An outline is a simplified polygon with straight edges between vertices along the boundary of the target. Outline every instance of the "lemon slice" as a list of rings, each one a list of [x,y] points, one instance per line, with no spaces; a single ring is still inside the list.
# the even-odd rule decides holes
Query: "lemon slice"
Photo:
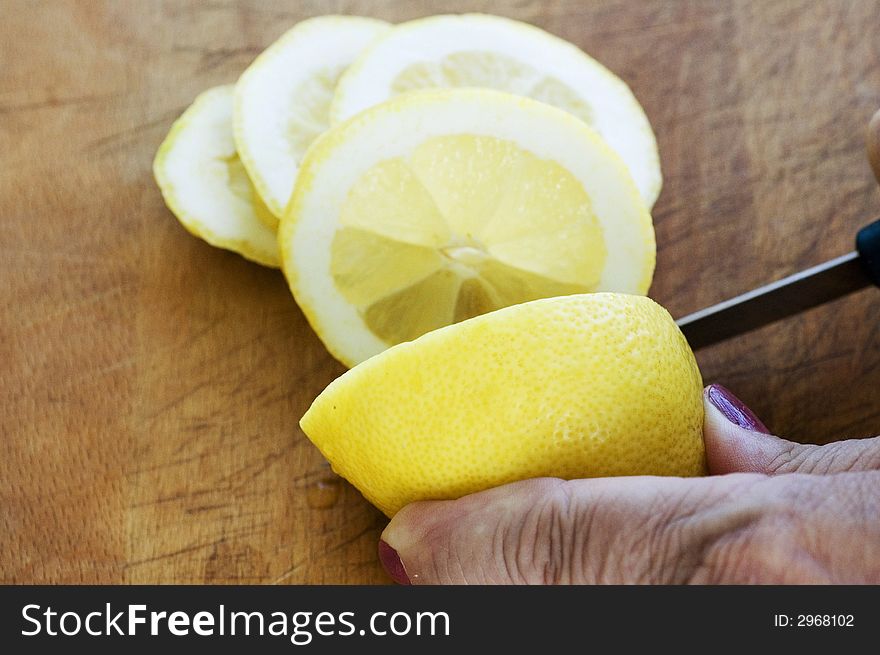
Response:
[[[367,45],[389,29],[388,23],[374,19],[349,16],[322,16],[301,22],[287,32],[255,59],[236,84],[235,119],[235,138],[243,163],[270,212],[262,217],[274,230],[291,193],[299,164],[307,148],[329,125],[329,107],[338,78]]]
[[[235,148],[232,125],[234,87],[226,84],[203,92],[174,124],[158,151],[153,164],[154,175],[168,207],[188,231],[214,246],[234,251],[255,262],[272,267],[280,266],[276,234],[259,219],[260,212],[267,212],[249,179]]]
[[[655,243],[651,217],[622,161],[591,128],[562,110],[522,97],[483,89],[439,89],[407,93],[363,113],[319,137],[306,156],[278,235],[284,271],[299,305],[330,352],[349,367],[399,342],[408,341],[434,329],[509,305],[544,297],[605,290],[644,294],[650,285],[655,261]]]
[[[616,294],[590,294],[540,300],[512,307],[432,332],[413,342],[394,347],[339,377],[320,394],[300,422],[303,430],[339,473],[357,487],[364,496],[389,516],[415,500],[450,499],[520,479],[547,476],[567,478],[632,475],[704,475],[702,378],[687,342],[668,313],[649,298]]]
[[[470,14],[435,16],[397,25],[363,54],[341,78],[331,108],[332,122],[340,122],[367,108],[402,92],[429,87],[485,87],[531,97],[565,110],[591,125],[625,161],[646,203],[651,207],[659,194],[662,180],[656,141],[646,115],[627,85],[607,69],[573,45],[534,26],[495,16]]]

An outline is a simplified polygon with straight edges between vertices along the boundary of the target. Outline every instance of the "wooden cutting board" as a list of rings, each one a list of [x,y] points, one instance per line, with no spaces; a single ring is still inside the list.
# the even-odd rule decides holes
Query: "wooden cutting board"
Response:
[[[0,22],[0,417],[0,577],[4,582],[367,583],[387,581],[374,553],[385,518],[335,475],[297,427],[298,418],[324,386],[342,372],[311,331],[279,275],[188,236],[166,209],[150,174],[153,154],[173,121],[201,89],[232,81],[265,46],[303,17],[330,12],[357,13],[398,21],[445,11],[485,10],[531,22],[578,44],[624,78],[642,102],[658,134],[666,185],[654,212],[660,256],[652,295],[677,316],[848,251],[857,228],[880,213],[880,198],[863,155],[863,127],[880,103],[880,4],[871,2],[578,2],[570,0],[510,2],[43,2],[5,1]],[[729,385],[779,434],[812,442],[880,433],[880,293],[867,292],[698,354],[705,379]]]

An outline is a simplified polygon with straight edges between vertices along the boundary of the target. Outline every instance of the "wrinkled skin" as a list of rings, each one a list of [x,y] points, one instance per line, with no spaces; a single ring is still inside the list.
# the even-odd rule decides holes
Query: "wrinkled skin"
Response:
[[[632,477],[566,481],[546,478],[510,484],[456,500],[414,503],[397,514],[383,533],[380,555],[393,578],[415,584],[480,583],[503,584],[678,583],[715,584],[880,583],[880,437],[840,442],[824,446],[804,446],[764,433],[760,421],[728,419],[710,398],[711,387],[704,396],[706,414],[704,432],[710,478]]]

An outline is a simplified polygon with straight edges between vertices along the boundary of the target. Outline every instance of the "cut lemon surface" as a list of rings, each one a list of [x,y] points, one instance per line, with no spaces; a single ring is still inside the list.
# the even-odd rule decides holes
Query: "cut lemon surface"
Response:
[[[369,501],[390,516],[413,500],[450,499],[520,479],[547,476],[566,478],[635,475],[697,476],[705,473],[701,376],[687,342],[667,311],[646,297],[604,293],[545,299],[510,307],[426,334],[417,340],[390,349],[342,375],[322,392],[301,420],[302,429],[328,459],[335,471],[355,485]]]
[[[530,97],[561,108],[591,125],[625,161],[645,202],[651,207],[659,194],[662,181],[656,140],[645,113],[626,83],[575,46],[536,27],[501,17],[471,14],[436,16],[399,24],[368,49],[341,78],[331,108],[333,122],[344,121],[359,112],[403,92],[430,87],[485,87]]]
[[[233,105],[233,85],[213,88],[201,94],[174,124],[158,151],[153,164],[154,175],[167,205],[186,229],[214,246],[234,251],[251,260],[267,266],[278,267],[280,263],[276,234],[259,219],[260,214],[268,211],[262,204],[239,158],[234,144],[232,123]]]
[[[329,126],[329,107],[338,78],[363,49],[389,28],[388,24],[374,19],[350,16],[323,16],[303,21],[291,29],[255,59],[236,84],[235,123],[235,138],[243,163],[270,212],[264,215],[267,224],[274,229],[288,201],[302,157],[312,141]]]
[[[304,161],[278,236],[284,271],[296,300],[332,355],[351,367],[397,343],[412,340],[428,331],[506,306],[544,297],[599,291],[647,293],[656,259],[652,219],[623,162],[590,127],[561,110],[523,97],[481,89],[421,91],[402,95],[330,130],[313,144]]]

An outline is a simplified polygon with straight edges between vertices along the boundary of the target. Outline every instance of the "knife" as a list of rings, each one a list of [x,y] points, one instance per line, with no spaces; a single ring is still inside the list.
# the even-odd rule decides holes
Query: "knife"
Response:
[[[855,251],[683,317],[676,321],[692,348],[698,349],[750,331],[874,285],[880,287],[880,218],[858,231]],[[880,183],[880,110],[870,122],[868,132],[868,156],[876,178]]]

